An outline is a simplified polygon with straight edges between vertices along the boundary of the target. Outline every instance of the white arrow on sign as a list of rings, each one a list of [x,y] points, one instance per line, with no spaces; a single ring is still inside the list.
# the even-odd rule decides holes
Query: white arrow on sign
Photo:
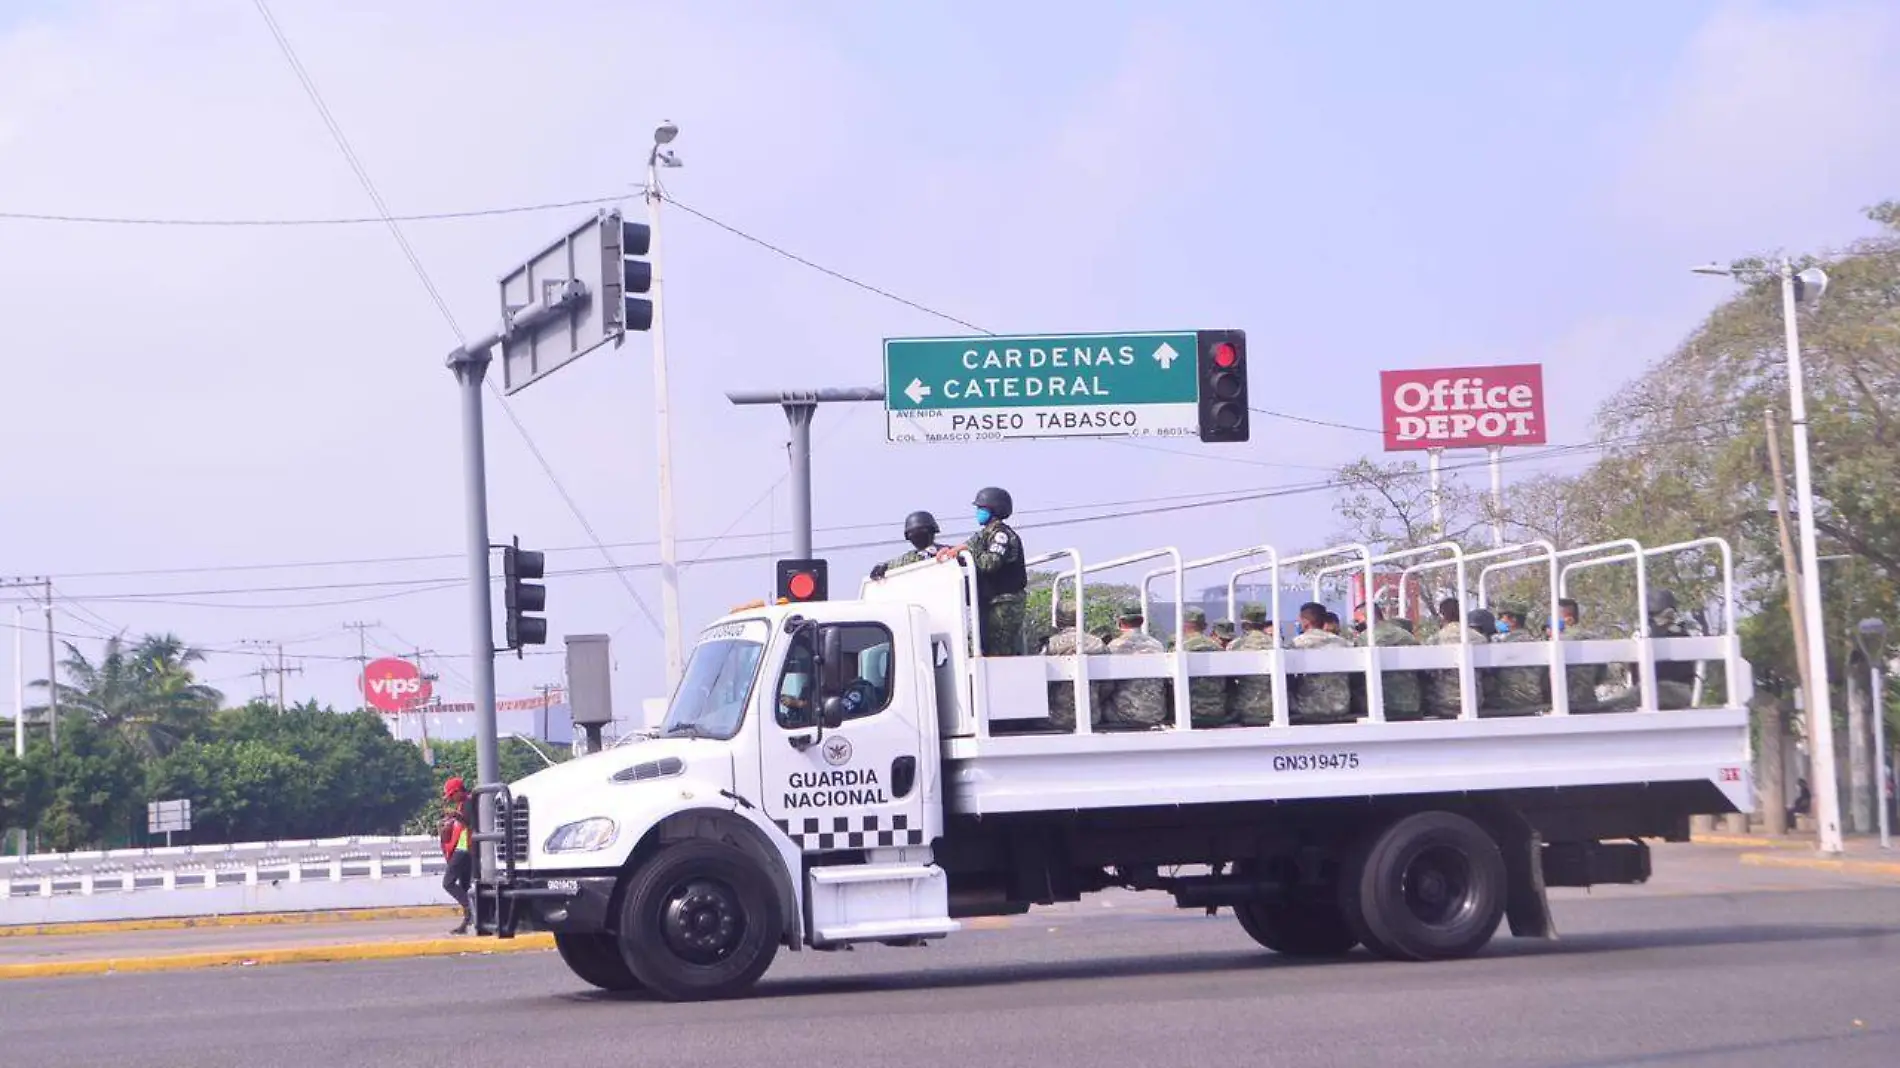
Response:
[[[912,400],[913,404],[920,404],[924,398],[932,394],[931,388],[923,384],[920,378],[914,378],[912,382],[905,388],[904,393]]]
[[[1163,342],[1151,355],[1164,371],[1169,370],[1172,364],[1181,355],[1167,342]]]

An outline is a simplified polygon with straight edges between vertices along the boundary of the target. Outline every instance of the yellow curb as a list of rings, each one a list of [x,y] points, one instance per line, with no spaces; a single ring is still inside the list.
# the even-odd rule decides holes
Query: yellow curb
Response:
[[[1765,836],[1749,835],[1710,834],[1693,836],[1691,844],[1756,848],[1785,849],[1815,849],[1815,841],[1812,836],[1801,838],[1777,838]]]
[[[1740,856],[1741,863],[1753,866],[1795,868],[1831,871],[1847,874],[1900,876],[1900,862],[1891,862],[1815,857],[1800,857],[1763,853],[1745,853]]]
[[[451,938],[415,941],[351,944],[264,950],[240,950],[109,959],[45,961],[0,966],[0,980],[46,978],[89,975],[146,973],[231,966],[356,961],[539,951],[554,947],[552,934],[533,933],[506,940],[487,938]]]
[[[30,925],[0,926],[0,938],[36,936],[63,936],[118,933],[136,931],[265,926],[415,919],[448,918],[460,914],[454,906],[410,906],[386,908],[285,913],[234,914],[209,916],[141,919],[116,921],[76,922]]]

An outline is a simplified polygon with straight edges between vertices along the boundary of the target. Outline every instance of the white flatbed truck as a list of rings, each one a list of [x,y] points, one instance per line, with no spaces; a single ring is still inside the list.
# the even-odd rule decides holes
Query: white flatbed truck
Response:
[[[1181,908],[1232,908],[1244,932],[1269,949],[1293,956],[1337,956],[1361,946],[1380,958],[1426,961],[1466,957],[1482,949],[1505,920],[1516,937],[1555,938],[1545,887],[1641,882],[1651,874],[1647,839],[1686,840],[1691,815],[1752,810],[1747,671],[1736,636],[1728,545],[1709,539],[1651,549],[1629,540],[1561,552],[1541,543],[1468,554],[1453,544],[1379,558],[1359,546],[1283,558],[1266,545],[1193,562],[1169,548],[1087,565],[1068,549],[1029,561],[1060,564],[1063,586],[1083,590],[1092,575],[1148,561],[1172,581],[1178,621],[1186,571],[1227,565],[1230,596],[1240,577],[1340,563],[1365,572],[1405,565],[1405,580],[1435,578],[1478,607],[1493,571],[1531,568],[1556,603],[1574,569],[1610,565],[1634,572],[1637,595],[1627,620],[1639,625],[1647,569],[1661,557],[1697,552],[1721,578],[1721,625],[1710,636],[1586,640],[1124,655],[977,657],[974,577],[968,562],[917,564],[864,583],[857,600],[748,606],[702,631],[659,728],[505,786],[491,786],[493,821],[475,836],[495,862],[475,888],[478,934],[510,938],[520,929],[548,930],[573,973],[593,986],[692,1001],[747,993],[783,948],[830,950],[865,942],[910,946],[958,932],[962,918],[1016,914],[1112,887],[1169,892]],[[1171,726],[1115,733],[1091,722],[1092,689],[1124,679],[1161,678],[1176,695],[1202,676],[1269,676],[1276,703],[1271,726],[1191,728],[1186,700],[1173,700]],[[1457,671],[1463,703],[1455,718],[1385,721],[1382,671]],[[1329,725],[1293,723],[1287,695],[1302,674],[1355,672],[1366,681],[1363,718]],[[1539,715],[1491,718],[1480,705],[1480,673],[1515,666],[1550,670],[1553,707]],[[1564,672],[1579,664],[1631,664],[1638,698],[1628,710],[1583,714],[1568,709]],[[1657,662],[1721,664],[1720,686],[1698,686],[1692,708],[1657,709]],[[999,723],[1047,720],[1052,685],[1069,684],[1078,715],[1071,733],[993,731]]]

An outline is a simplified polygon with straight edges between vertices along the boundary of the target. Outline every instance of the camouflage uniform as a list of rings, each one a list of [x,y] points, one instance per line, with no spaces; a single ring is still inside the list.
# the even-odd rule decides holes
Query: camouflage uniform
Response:
[[[1657,695],[1657,708],[1663,710],[1687,709],[1693,704],[1697,664],[1691,660],[1660,660],[1656,661]],[[1691,622],[1678,616],[1673,595],[1669,595],[1660,610],[1652,610],[1650,617],[1651,635],[1656,638],[1694,637],[1697,630]]]
[[[912,549],[879,565],[874,571],[873,577],[882,577],[883,572],[934,559],[944,547],[934,543],[925,549]]]
[[[1076,724],[1075,683],[1071,682],[1050,682],[1048,686],[1049,722],[1064,733],[1074,731]],[[1044,656],[1072,656],[1078,651],[1077,634],[1072,613],[1063,612],[1058,619],[1059,629],[1051,635],[1045,648]],[[1093,634],[1082,632],[1079,649],[1083,655],[1102,654],[1107,646]],[[1107,689],[1106,684],[1096,683],[1091,686],[1091,704],[1099,717],[1099,710]]]
[[[1191,726],[1195,728],[1212,728],[1226,725],[1231,722],[1226,703],[1227,677],[1217,676],[1190,677],[1189,684]],[[1205,633],[1197,630],[1187,634],[1180,647],[1184,653],[1219,652],[1222,647]],[[1205,626],[1205,614],[1199,609],[1188,609],[1185,619],[1190,626]]]
[[[1384,715],[1387,720],[1418,720],[1422,714],[1422,702],[1419,671],[1388,669],[1381,670]],[[1373,638],[1379,648],[1419,645],[1412,633],[1400,627],[1390,619],[1382,619],[1373,626]],[[1361,635],[1354,644],[1367,644]]]
[[[1224,620],[1215,623],[1210,630],[1211,637],[1225,650],[1237,637],[1236,628],[1232,622]]]
[[[1248,673],[1236,677],[1229,695],[1230,716],[1242,726],[1266,726],[1273,722],[1274,705],[1270,673]],[[1248,627],[1228,647],[1229,651],[1266,651],[1274,648],[1273,638],[1265,629],[1266,615],[1265,610],[1249,610],[1243,616]]]
[[[971,554],[981,593],[987,584],[1004,576],[1021,576],[1025,570],[1023,547],[1019,537],[1002,519],[993,519],[970,536],[964,546]],[[1013,656],[1022,654],[1024,622],[1024,590],[999,589],[980,600],[981,622],[981,656]]]
[[[1598,687],[1608,680],[1609,673],[1607,664],[1571,664],[1566,667],[1566,683],[1569,711],[1573,713],[1588,713],[1606,710],[1607,706],[1598,697]],[[1591,641],[1611,637],[1580,621],[1576,624],[1565,624],[1558,635],[1560,641]]]
[[[1421,706],[1423,715],[1429,718],[1455,719],[1459,716],[1461,709],[1461,696],[1458,669],[1451,668],[1424,672]],[[1435,646],[1455,646],[1459,644],[1485,644],[1485,636],[1467,626],[1442,622],[1428,643]]]
[[[1168,719],[1165,681],[1160,678],[1115,679],[1109,686],[1109,693],[1099,707],[1099,724],[1107,729],[1148,729],[1163,725]],[[1147,655],[1165,653],[1165,648],[1160,641],[1138,629],[1123,631],[1106,646],[1109,655]],[[1139,605],[1124,606],[1121,614],[1124,622],[1141,618]]]
[[[1342,672],[1302,674],[1289,698],[1291,718],[1294,723],[1329,723],[1348,722],[1352,719],[1349,677]],[[1312,628],[1303,632],[1293,639],[1291,647],[1295,650],[1348,647],[1349,643],[1340,635],[1318,628]]]
[[[1547,668],[1530,666],[1514,666],[1490,669],[1486,697],[1481,715],[1510,716],[1539,715],[1549,711],[1549,673]],[[1498,643],[1530,643],[1539,641],[1523,624],[1525,613],[1518,605],[1500,605],[1499,615],[1515,617],[1516,622],[1510,624],[1511,629],[1494,639]]]

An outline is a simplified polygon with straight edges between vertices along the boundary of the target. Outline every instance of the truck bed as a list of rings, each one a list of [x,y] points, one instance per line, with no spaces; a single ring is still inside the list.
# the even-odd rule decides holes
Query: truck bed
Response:
[[[1186,729],[1185,707],[1177,707],[1177,723],[1156,731],[1093,731],[1085,721],[1075,733],[991,734],[994,721],[1047,718],[1049,683],[1072,681],[1080,657],[972,658],[972,707],[992,712],[969,718],[944,740],[945,782],[951,811],[969,815],[1145,806],[1708,782],[1740,811],[1752,810],[1746,666],[1731,654],[1732,638],[1495,643],[1477,646],[1421,646],[1379,650],[1383,670],[1455,669],[1466,655],[1473,670],[1552,663],[1554,653],[1565,664],[1640,662],[1645,644],[1656,659],[1718,660],[1743,664],[1732,695],[1722,706],[1489,717],[1470,708],[1460,719],[1292,725],[1280,700],[1275,726]],[[1083,668],[1090,680],[1364,669],[1371,651],[1366,648],[1088,656]]]

